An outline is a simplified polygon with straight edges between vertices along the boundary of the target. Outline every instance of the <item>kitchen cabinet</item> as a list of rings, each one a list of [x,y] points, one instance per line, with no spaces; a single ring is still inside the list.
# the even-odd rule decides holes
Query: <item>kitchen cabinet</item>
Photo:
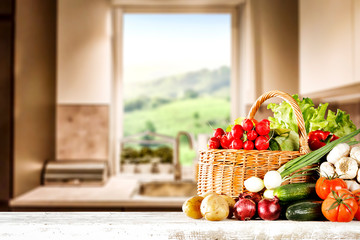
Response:
[[[13,0],[1,0],[0,3],[0,15],[11,15],[13,10]]]
[[[5,1],[0,1],[0,94],[1,98],[0,107],[0,130],[1,134],[0,139],[0,166],[1,164],[0,173],[0,181],[3,185],[0,189],[0,210],[10,198],[11,189],[10,191],[11,175],[11,155],[12,133],[12,123],[13,113],[12,109],[13,95],[13,28],[12,1],[7,0]]]
[[[354,85],[360,85],[360,0],[355,0],[299,0],[300,30],[300,94],[309,94],[346,87],[345,91],[347,94],[359,88],[353,88]]]
[[[254,239],[360,239],[360,230],[358,221],[354,221],[347,223],[326,222],[322,221],[314,222],[305,221],[301,222],[297,221],[287,221],[283,220],[271,221],[254,220],[248,221],[240,221],[233,219],[229,219],[213,222],[202,219],[192,219],[186,216],[181,212],[5,212],[0,215],[0,236],[1,240],[44,239],[138,239]]]

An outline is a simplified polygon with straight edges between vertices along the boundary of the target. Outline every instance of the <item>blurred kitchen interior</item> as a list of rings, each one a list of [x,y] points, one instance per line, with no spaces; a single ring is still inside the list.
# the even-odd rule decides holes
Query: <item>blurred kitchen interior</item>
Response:
[[[232,14],[231,119],[246,115],[247,111],[256,98],[266,91],[276,89],[312,98],[319,102],[329,102],[332,109],[340,108],[350,114],[353,121],[359,127],[360,121],[360,0],[137,0],[0,0],[0,49],[1,117],[0,179],[1,183],[0,200],[2,210],[130,210],[171,209],[181,209],[176,201],[168,203],[158,200],[131,199],[121,194],[131,194],[131,189],[136,187],[134,182],[124,179],[111,180],[118,172],[119,141],[122,129],[115,122],[116,117],[121,117],[119,96],[113,93],[121,88],[121,69],[112,67],[121,61],[121,44],[113,45],[113,38],[121,33],[122,14],[128,12],[227,12]],[[72,187],[60,186],[42,186],[42,179],[45,160],[55,160],[102,159],[109,166],[109,177],[115,187],[97,186]],[[260,111],[258,117],[267,113]]]

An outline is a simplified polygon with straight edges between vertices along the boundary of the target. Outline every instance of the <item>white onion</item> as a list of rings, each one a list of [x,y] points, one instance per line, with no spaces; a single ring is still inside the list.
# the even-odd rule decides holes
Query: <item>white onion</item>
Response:
[[[263,194],[264,198],[269,199],[275,198],[274,197],[273,193],[274,191],[275,190],[270,190],[268,189],[266,190],[265,190]]]
[[[257,192],[261,191],[264,187],[264,183],[262,179],[253,176],[244,181],[244,185],[247,190],[251,192]]]
[[[265,174],[264,179],[264,184],[267,189],[275,189],[275,188],[280,186],[282,182],[282,179],[280,173],[274,170],[273,171],[269,171]]]

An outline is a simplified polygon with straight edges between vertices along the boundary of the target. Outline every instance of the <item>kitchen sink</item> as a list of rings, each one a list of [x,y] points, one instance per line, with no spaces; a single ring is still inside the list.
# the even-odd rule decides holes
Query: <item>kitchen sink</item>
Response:
[[[190,181],[158,181],[140,182],[137,191],[136,195],[151,197],[188,197],[196,195],[197,191],[197,186],[196,182],[192,181],[188,180]]]

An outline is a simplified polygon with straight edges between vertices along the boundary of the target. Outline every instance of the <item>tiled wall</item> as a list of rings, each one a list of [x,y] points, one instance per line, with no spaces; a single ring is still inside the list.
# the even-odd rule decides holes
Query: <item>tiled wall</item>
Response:
[[[73,159],[80,160],[106,160],[108,157],[109,123],[109,105],[66,105],[62,104],[57,106],[57,110],[56,151],[56,158],[59,160],[69,160]]]

